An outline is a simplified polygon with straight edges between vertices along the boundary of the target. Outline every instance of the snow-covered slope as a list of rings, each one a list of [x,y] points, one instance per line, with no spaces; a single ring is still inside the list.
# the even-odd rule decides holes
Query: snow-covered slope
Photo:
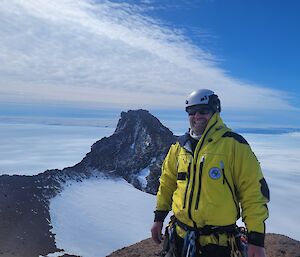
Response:
[[[123,179],[116,179],[94,178],[78,183],[69,184],[61,194],[50,201],[50,212],[53,228],[52,232],[56,234],[56,241],[57,247],[63,249],[67,252],[77,255],[87,257],[102,257],[107,255],[117,249],[134,243],[150,236],[150,229],[153,219],[153,211],[155,208],[155,196],[143,192],[135,188]]]

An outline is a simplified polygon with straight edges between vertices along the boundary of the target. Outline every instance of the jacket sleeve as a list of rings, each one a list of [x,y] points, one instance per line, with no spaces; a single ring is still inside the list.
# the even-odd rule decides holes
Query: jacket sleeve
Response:
[[[162,173],[160,179],[160,184],[157,195],[157,202],[155,214],[155,221],[163,221],[166,216],[171,209],[172,205],[172,199],[173,193],[177,186],[177,165],[178,159],[177,155],[178,149],[178,143],[171,146],[167,155],[162,165]]]
[[[237,188],[237,192],[240,203],[241,203],[242,215],[243,220],[246,225],[248,232],[248,239],[249,243],[259,246],[264,246],[265,226],[265,221],[268,217],[268,211],[267,204],[269,201],[269,190],[266,182],[263,176],[260,165],[255,155],[246,141],[243,143],[235,142],[235,154],[233,170]]]

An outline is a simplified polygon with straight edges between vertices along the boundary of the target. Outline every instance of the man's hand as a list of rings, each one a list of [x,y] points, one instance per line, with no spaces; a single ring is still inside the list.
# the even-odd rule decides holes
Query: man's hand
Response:
[[[248,257],[266,257],[265,250],[263,247],[255,246],[257,245],[248,244]]]
[[[153,239],[155,243],[160,244],[162,240],[162,234],[163,222],[154,222],[154,223],[151,229],[152,239]]]

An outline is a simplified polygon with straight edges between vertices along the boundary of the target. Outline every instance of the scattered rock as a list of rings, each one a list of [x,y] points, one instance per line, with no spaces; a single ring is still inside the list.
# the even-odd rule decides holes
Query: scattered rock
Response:
[[[286,236],[275,234],[267,234],[266,240],[265,245],[266,243],[266,250],[268,257],[300,257],[300,242],[296,240],[290,238]]]

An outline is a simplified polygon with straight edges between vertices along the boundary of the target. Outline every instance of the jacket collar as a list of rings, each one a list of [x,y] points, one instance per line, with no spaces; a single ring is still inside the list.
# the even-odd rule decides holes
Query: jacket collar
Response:
[[[223,121],[218,112],[216,112],[211,118],[208,123],[204,132],[200,140],[202,140],[206,135],[206,139],[207,138],[213,137],[215,140],[216,136],[218,139],[218,136],[222,136],[222,134],[220,135],[220,132],[225,130],[228,129],[226,125],[223,122]]]

